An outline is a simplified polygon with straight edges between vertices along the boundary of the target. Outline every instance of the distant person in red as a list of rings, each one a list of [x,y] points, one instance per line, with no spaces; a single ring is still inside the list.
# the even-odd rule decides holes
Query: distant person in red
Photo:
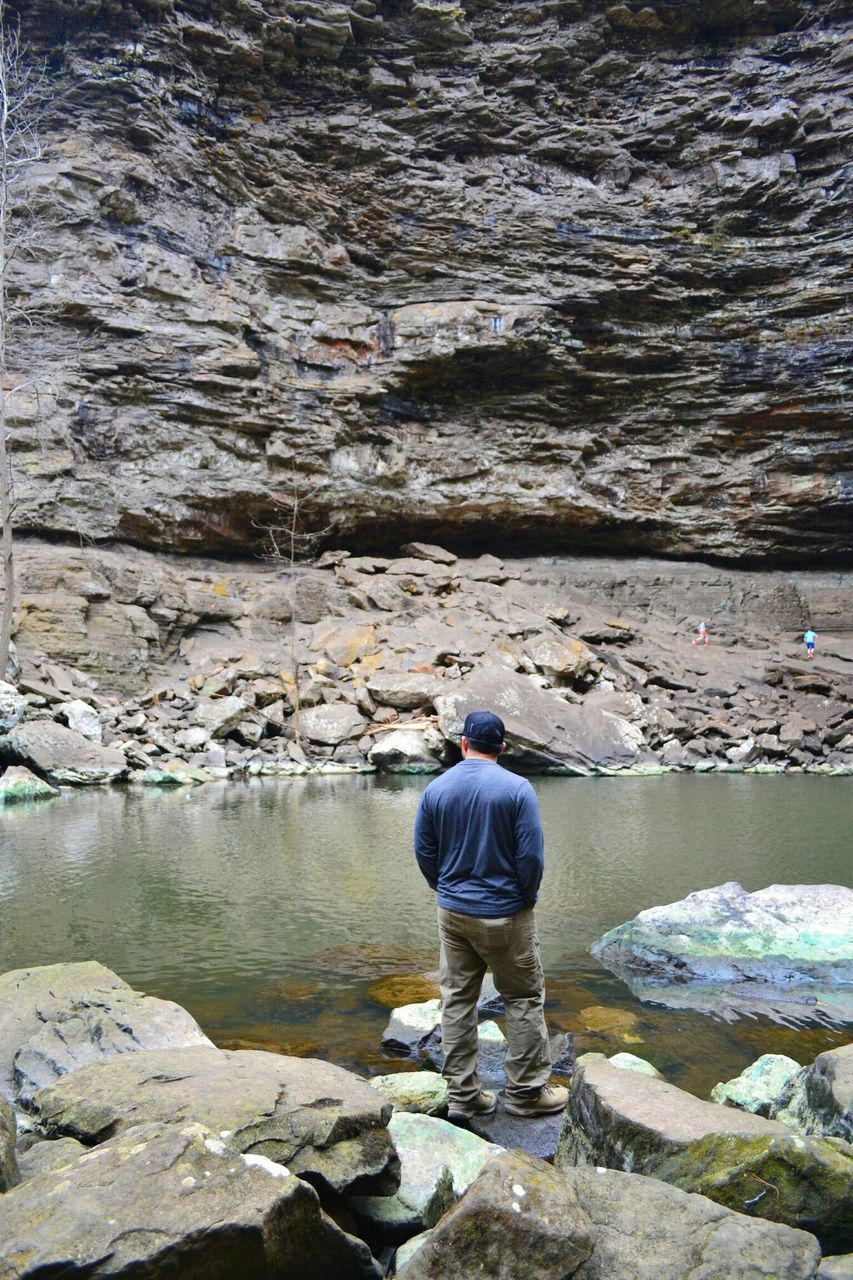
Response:
[[[704,644],[706,647],[709,643],[708,628],[706,621],[702,620],[698,625],[696,636],[692,640],[692,645],[700,644]]]

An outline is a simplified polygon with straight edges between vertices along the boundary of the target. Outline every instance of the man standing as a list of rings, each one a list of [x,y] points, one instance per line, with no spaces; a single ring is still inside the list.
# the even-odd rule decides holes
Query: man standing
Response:
[[[415,855],[426,881],[438,894],[444,1073],[449,1089],[449,1120],[464,1120],[493,1112],[497,1103],[496,1093],[483,1089],[478,1071],[477,1005],[485,972],[489,967],[506,1006],[507,1038],[505,1108],[512,1115],[537,1116],[563,1111],[569,1097],[566,1088],[547,1085],[552,1065],[544,1014],[544,982],[534,912],[544,867],[542,830],[537,797],[530,783],[497,766],[498,755],[505,749],[503,721],[490,711],[469,713],[462,732],[462,761],[425,788],[415,823]]]
[[[807,659],[814,660],[815,647],[817,636],[813,629],[809,627],[804,634],[803,639],[806,647]]]

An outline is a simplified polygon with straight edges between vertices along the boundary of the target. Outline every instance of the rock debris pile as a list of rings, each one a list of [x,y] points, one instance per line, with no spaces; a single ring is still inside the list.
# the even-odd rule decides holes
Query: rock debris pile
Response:
[[[264,567],[245,575],[180,577],[175,569],[146,585],[148,574],[115,553],[103,553],[98,573],[74,555],[48,579],[51,589],[26,595],[18,634],[21,672],[0,701],[0,759],[54,785],[114,782],[174,785],[245,776],[288,776],[317,771],[432,772],[457,760],[462,723],[471,708],[494,707],[508,726],[506,763],[522,772],[576,775],[665,769],[847,772],[853,755],[853,711],[849,640],[822,639],[817,661],[805,662],[797,634],[760,631],[743,618],[711,629],[712,644],[695,646],[690,623],[623,591],[628,610],[610,612],[604,586],[580,583],[553,562],[506,562],[491,554],[466,560],[432,544],[412,543],[392,558],[327,551],[312,566]],[[153,631],[142,657],[121,657],[129,627]],[[29,794],[33,780],[12,773],[0,786],[8,796]],[[31,578],[48,577],[36,553]],[[138,691],[128,698],[114,688],[136,683]]]

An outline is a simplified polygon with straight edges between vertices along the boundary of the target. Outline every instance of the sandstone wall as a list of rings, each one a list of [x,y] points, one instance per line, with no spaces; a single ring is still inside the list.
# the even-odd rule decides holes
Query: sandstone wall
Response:
[[[471,551],[576,553],[589,550],[796,563],[828,561],[849,552],[850,456],[849,436],[851,211],[849,159],[853,49],[842,3],[787,0],[601,3],[597,0],[351,0],[337,4],[310,0],[30,0],[18,6],[30,42],[45,55],[57,97],[41,128],[48,149],[32,180],[32,197],[52,221],[42,254],[19,264],[16,286],[47,308],[48,335],[18,347],[13,382],[40,372],[42,384],[13,398],[11,433],[22,529],[185,552],[253,553],[266,525],[288,523],[288,499],[306,497],[305,525],[358,550],[386,549],[416,534]]]

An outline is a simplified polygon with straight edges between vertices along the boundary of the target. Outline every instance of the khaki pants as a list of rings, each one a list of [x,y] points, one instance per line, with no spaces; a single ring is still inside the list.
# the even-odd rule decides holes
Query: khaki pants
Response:
[[[442,1039],[445,1058],[443,1073],[449,1084],[449,1101],[462,1109],[476,1098],[482,1086],[478,1071],[477,1004],[485,971],[491,968],[497,990],[505,1000],[508,1048],[505,1066],[507,1077],[506,1097],[518,1101],[535,1098],[550,1076],[551,1056],[544,1016],[544,976],[540,958],[534,908],[526,908],[514,916],[489,919],[449,911],[437,908],[440,943],[440,983],[442,999]]]

